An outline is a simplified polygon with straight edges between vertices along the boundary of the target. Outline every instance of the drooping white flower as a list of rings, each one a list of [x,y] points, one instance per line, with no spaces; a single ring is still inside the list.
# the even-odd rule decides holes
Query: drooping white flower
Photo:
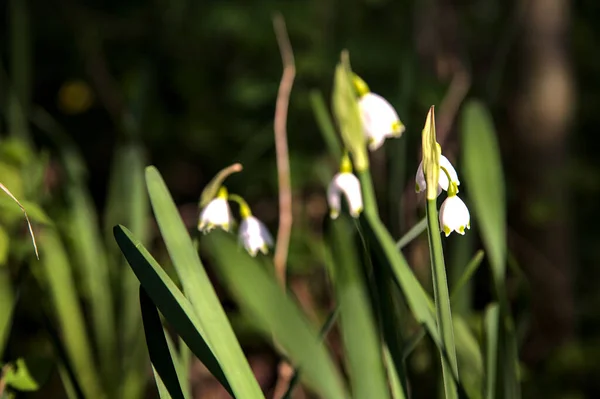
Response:
[[[363,203],[360,183],[357,177],[353,174],[349,172],[341,172],[336,174],[329,185],[327,192],[327,197],[330,210],[330,216],[333,220],[338,217],[341,209],[341,196],[344,195],[348,204],[350,214],[355,218],[359,216],[363,209]]]
[[[230,208],[227,201],[227,192],[225,191],[224,198],[221,193],[215,198],[207,204],[200,214],[198,229],[204,233],[207,233],[217,226],[228,232],[233,219]]]
[[[453,230],[461,235],[465,235],[465,229],[470,229],[470,213],[465,203],[456,195],[449,195],[442,204],[439,213],[440,228],[444,233],[446,237],[450,235]]]
[[[268,248],[273,246],[273,239],[266,226],[259,220],[255,217],[250,215],[243,219],[239,229],[239,241],[252,256],[256,256],[257,252],[260,251],[264,254],[268,254]]]
[[[442,168],[446,170],[450,176],[452,182],[456,183],[457,187],[460,183],[457,173],[453,166],[448,159],[444,156],[440,154],[440,170],[438,184],[438,196],[442,190],[448,191],[449,183],[448,177]],[[427,185],[423,169],[423,162],[422,160],[418,167],[416,175],[416,182],[415,189],[417,193],[425,190]]]
[[[389,102],[379,95],[371,92],[368,92],[360,97],[359,104],[364,133],[366,137],[371,151],[378,149],[387,137],[400,137],[405,129],[398,116],[395,110]]]

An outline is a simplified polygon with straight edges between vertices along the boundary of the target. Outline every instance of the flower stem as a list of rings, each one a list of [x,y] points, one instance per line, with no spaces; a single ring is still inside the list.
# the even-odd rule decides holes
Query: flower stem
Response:
[[[442,344],[447,356],[442,356],[442,368],[444,383],[445,394],[446,398],[457,398],[457,393],[454,378],[458,378],[458,369],[455,345],[449,294],[444,261],[442,245],[439,227],[437,205],[435,199],[427,200],[427,205],[426,209],[428,225],[428,233],[430,252],[432,271],[432,275],[437,322],[439,334],[442,340]]]

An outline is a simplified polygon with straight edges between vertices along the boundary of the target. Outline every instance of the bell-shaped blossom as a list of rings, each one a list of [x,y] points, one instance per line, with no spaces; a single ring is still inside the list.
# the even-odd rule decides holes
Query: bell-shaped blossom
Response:
[[[364,133],[367,139],[370,151],[373,151],[379,148],[387,137],[400,137],[405,129],[398,116],[395,110],[389,102],[379,95],[371,92],[368,92],[359,98],[359,106],[363,127]]]
[[[470,213],[465,203],[456,195],[449,195],[442,204],[439,213],[440,228],[444,233],[446,237],[454,231],[462,235],[465,235],[465,229],[470,229]]]
[[[273,246],[273,239],[266,226],[254,216],[247,216],[242,221],[239,230],[239,241],[250,254],[255,257],[259,250],[264,254],[268,254],[268,248]]]
[[[357,177],[353,174],[349,172],[342,172],[335,175],[328,187],[327,194],[328,203],[330,208],[330,216],[333,220],[338,217],[341,209],[341,196],[343,195],[347,201],[350,213],[355,218],[359,216],[363,209],[363,202],[360,183]]]
[[[203,233],[207,233],[216,227],[219,227],[226,231],[229,231],[233,219],[231,211],[226,198],[218,196],[209,202],[201,212],[198,226],[198,230],[202,231]]]
[[[453,166],[448,159],[444,156],[440,154],[440,170],[438,184],[438,195],[441,193],[442,189],[446,191],[448,190],[449,185],[448,174],[450,177],[452,182],[456,183],[457,187],[460,183],[457,173]],[[425,190],[427,186],[423,168],[423,162],[422,160],[418,167],[416,175],[416,182],[415,189],[417,193]],[[447,171],[448,175],[444,172],[443,168]]]

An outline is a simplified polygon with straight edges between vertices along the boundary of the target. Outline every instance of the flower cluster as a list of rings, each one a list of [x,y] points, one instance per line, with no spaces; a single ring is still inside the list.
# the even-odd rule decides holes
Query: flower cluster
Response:
[[[366,83],[359,76],[353,75],[353,81],[358,103],[365,140],[370,150],[374,151],[382,146],[386,138],[400,137],[405,129],[392,105],[381,96],[370,91]],[[460,183],[457,172],[449,160],[441,154],[441,149],[438,143],[440,175],[438,181],[437,196],[443,191],[447,191],[447,197],[440,208],[439,215],[440,228],[447,237],[454,231],[462,235],[470,228],[470,215],[467,206],[457,195]],[[330,217],[334,219],[338,217],[341,209],[341,199],[345,197],[351,217],[358,217],[363,209],[363,203],[360,182],[352,172],[352,165],[349,157],[346,153],[342,159],[339,173],[334,176],[327,189],[327,198],[330,210]],[[427,185],[424,170],[423,162],[421,162],[416,172],[416,193],[424,191]]]
[[[440,228],[444,233],[446,237],[454,231],[464,236],[466,229],[470,229],[470,214],[468,209],[464,202],[457,196],[458,188],[460,184],[456,170],[447,158],[440,154],[440,171],[438,185],[438,197],[442,190],[447,191],[447,197],[440,208],[439,215]],[[416,186],[415,188],[417,193],[425,190],[427,185],[423,169],[423,162],[421,162],[417,170],[416,177]]]
[[[238,232],[238,239],[240,243],[253,257],[260,251],[264,254],[268,254],[268,248],[273,246],[273,239],[266,226],[258,219],[252,215],[250,208],[244,199],[238,195],[228,193],[225,187],[221,187],[215,197],[205,206],[201,212],[197,229],[206,234],[216,227],[218,227],[229,232],[235,221],[228,202],[233,201],[238,203],[240,211],[240,216],[242,220]]]

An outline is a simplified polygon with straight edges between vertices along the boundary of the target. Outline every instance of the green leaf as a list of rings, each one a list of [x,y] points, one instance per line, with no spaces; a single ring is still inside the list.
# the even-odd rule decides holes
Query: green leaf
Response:
[[[319,339],[324,342],[331,328],[335,322],[339,313],[339,307],[336,307],[328,316],[321,328],[319,332]],[[299,381],[300,374],[298,369],[295,369],[293,375],[286,392],[282,397],[282,399],[291,399],[293,394],[294,389]]]
[[[124,373],[120,389],[120,397],[139,397],[147,384],[148,374],[145,370],[148,362],[146,344],[143,340],[143,330],[138,298],[139,294],[139,283],[135,275],[128,266],[113,238],[112,231],[113,226],[120,223],[129,226],[134,234],[145,246],[148,242],[150,213],[149,203],[144,180],[144,170],[146,163],[146,158],[144,150],[140,144],[135,142],[128,142],[117,146],[114,157],[110,178],[104,218],[104,232],[110,263],[120,266],[115,271],[115,279],[119,282],[118,291],[121,311],[117,313],[119,330],[123,350],[120,357],[121,369]]]
[[[388,378],[390,382],[391,396],[394,399],[406,399],[403,387],[402,386],[400,378],[397,371],[392,357],[387,346],[384,346],[384,357],[386,365]]]
[[[0,267],[0,359],[2,358],[7,340],[10,334],[11,324],[14,309],[15,298],[10,272],[7,267]]]
[[[80,183],[72,183],[67,190],[70,209],[70,222],[68,229],[73,249],[75,266],[77,266],[83,278],[90,305],[90,316],[99,354],[99,360],[100,368],[104,381],[114,381],[118,376],[118,370],[113,366],[117,360],[116,352],[117,348],[115,325],[115,319],[112,292],[107,254],[99,227],[99,221],[93,201],[84,185]],[[110,385],[111,390],[117,385]]]
[[[182,392],[178,376],[170,350],[166,340],[159,314],[155,306],[142,287],[140,287],[139,291],[141,311],[148,350],[153,367],[168,391],[171,397],[175,399],[185,399],[186,395]]]
[[[455,337],[460,379],[463,386],[468,395],[469,399],[479,399],[483,398],[483,393],[485,377],[483,358],[479,344],[475,336],[462,317],[455,315],[453,317]]]
[[[26,359],[18,358],[15,363],[8,367],[8,371],[4,375],[5,381],[11,388],[21,391],[37,391],[48,379],[54,365],[50,359],[38,357],[29,357]]]
[[[152,205],[159,227],[169,253],[179,277],[186,295],[200,319],[206,338],[220,363],[236,396],[246,398],[263,397],[262,392],[244,355],[227,317],[198,255],[191,238],[164,182],[157,169],[149,166],[146,170],[146,182]]]
[[[226,389],[232,394],[231,389],[219,362],[207,340],[207,336],[200,320],[190,303],[165,272],[139,241],[135,240],[129,230],[122,226],[115,226],[113,231],[116,241],[132,269],[147,293],[168,322],[191,350]]]
[[[407,232],[404,236],[400,238],[396,244],[397,249],[400,250],[403,248],[415,239],[421,234],[426,231],[428,222],[427,223],[427,218],[423,218]]]
[[[319,340],[317,331],[308,321],[296,303],[286,296],[273,277],[265,270],[264,265],[238,246],[234,237],[222,231],[214,231],[203,238],[203,245],[208,251],[216,265],[216,270],[221,276],[242,310],[254,319],[266,338],[273,338],[285,351],[295,366],[299,369],[302,380],[321,397],[332,399],[340,399],[349,397],[344,388],[341,377],[323,343]]]
[[[455,301],[454,300],[461,291],[461,290],[467,283],[471,279],[472,275],[476,272],[482,261],[484,257],[484,251],[479,249],[476,253],[466,266],[464,269],[463,273],[458,280],[452,290],[450,297],[451,302]]]
[[[341,159],[342,155],[342,151],[336,131],[332,120],[324,100],[321,92],[317,90],[311,90],[310,95],[310,101],[313,112],[323,138],[328,148],[330,155],[336,159]]]
[[[385,226],[379,217],[371,177],[368,171],[358,173],[361,184],[365,209],[361,217],[361,225],[364,221],[365,230],[377,256],[381,257],[381,263],[387,265],[406,298],[407,303],[417,321],[425,325],[430,335],[438,348],[442,348],[441,339],[437,329],[437,324],[435,319],[433,302],[421,285],[401,252],[397,250],[396,245]]]
[[[498,383],[497,379],[498,353],[500,347],[499,342],[500,313],[498,304],[492,304],[486,308],[484,316],[484,325],[486,348],[486,399],[493,399],[501,397],[497,395]]]
[[[389,394],[382,356],[382,346],[378,334],[375,320],[363,276],[358,261],[359,257],[355,250],[352,234],[355,230],[351,222],[344,217],[340,217],[332,223],[332,239],[336,270],[334,284],[338,305],[340,309],[340,320],[341,332],[349,367],[349,373],[352,385],[353,396],[359,398],[390,398]]]
[[[464,107],[462,118],[462,150],[464,184],[468,191],[470,201],[474,211],[474,221],[481,232],[482,237],[497,286],[503,286],[506,263],[506,218],[505,189],[499,147],[491,116],[483,104],[477,101],[469,101]]]
[[[10,247],[10,238],[8,234],[5,229],[0,226],[0,269],[2,269],[2,267],[6,265],[8,258]]]
[[[513,322],[506,292],[505,281],[507,254],[506,231],[506,207],[505,190],[500,151],[491,115],[482,103],[470,100],[465,106],[462,118],[463,157],[465,181],[474,210],[475,221],[479,228],[491,268],[500,311],[498,357],[497,384],[502,387],[501,393],[507,398],[514,399],[520,397],[520,388],[518,380],[518,353]]]
[[[95,398],[104,398],[104,393],[98,377],[98,371],[95,367],[96,363],[92,354],[93,349],[86,330],[83,313],[75,287],[75,282],[71,273],[72,268],[62,242],[55,231],[48,229],[42,231],[40,235],[40,241],[45,250],[41,262],[46,284],[50,292],[50,298],[55,311],[67,357],[74,370],[78,385],[82,387],[86,397]]]

